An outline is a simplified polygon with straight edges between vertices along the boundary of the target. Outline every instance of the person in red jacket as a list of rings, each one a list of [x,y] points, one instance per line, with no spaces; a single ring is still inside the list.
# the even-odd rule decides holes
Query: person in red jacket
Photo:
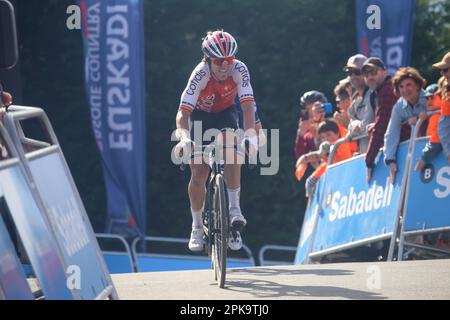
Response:
[[[367,170],[367,181],[369,184],[375,165],[375,159],[378,154],[380,149],[384,144],[384,136],[391,117],[392,109],[398,99],[395,95],[391,76],[388,75],[388,72],[382,60],[376,57],[369,57],[364,63],[362,69],[365,82],[370,89],[374,91],[376,95],[375,104],[375,118],[373,123],[367,125],[367,131],[369,134],[369,142],[365,159]],[[402,138],[405,136],[409,137],[408,133],[407,133],[402,130]]]

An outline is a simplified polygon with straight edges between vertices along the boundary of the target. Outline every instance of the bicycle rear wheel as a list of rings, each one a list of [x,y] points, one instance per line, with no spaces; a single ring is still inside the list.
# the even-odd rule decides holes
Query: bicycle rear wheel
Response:
[[[228,196],[224,179],[222,175],[218,174],[215,181],[215,188],[213,204],[214,207],[212,211],[213,215],[214,232],[213,251],[214,270],[216,279],[220,288],[223,288],[225,283],[226,273],[227,250],[228,246],[229,224],[229,219]]]

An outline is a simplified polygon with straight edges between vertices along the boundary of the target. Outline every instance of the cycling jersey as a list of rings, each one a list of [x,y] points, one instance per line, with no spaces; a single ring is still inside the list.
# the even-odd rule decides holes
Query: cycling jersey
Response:
[[[203,61],[197,65],[190,77],[187,85],[181,96],[179,109],[191,112],[195,110],[211,113],[218,113],[230,107],[235,104],[235,97],[237,96],[240,102],[254,101],[252,88],[250,82],[250,78],[248,70],[245,64],[239,60],[235,59],[230,69],[228,78],[220,82],[216,80],[212,77],[211,72],[207,63]]]

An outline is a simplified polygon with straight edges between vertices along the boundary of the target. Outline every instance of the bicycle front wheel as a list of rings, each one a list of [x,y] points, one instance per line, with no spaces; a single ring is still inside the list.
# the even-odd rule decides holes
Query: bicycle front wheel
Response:
[[[226,275],[226,269],[227,253],[229,229],[229,217],[228,196],[224,179],[222,175],[218,174],[215,181],[215,188],[213,205],[214,205],[213,213],[214,227],[214,238],[213,253],[215,277],[220,288],[224,287]]]

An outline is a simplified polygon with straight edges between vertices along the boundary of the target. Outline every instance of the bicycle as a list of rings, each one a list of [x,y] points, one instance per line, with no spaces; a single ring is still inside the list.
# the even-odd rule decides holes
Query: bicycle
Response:
[[[229,203],[228,194],[224,177],[224,160],[219,156],[220,162],[216,162],[215,152],[217,146],[221,149],[221,147],[227,147],[222,145],[216,145],[215,147],[211,148],[212,145],[202,145],[201,148],[210,149],[207,153],[208,159],[208,165],[210,169],[209,177],[207,181],[205,204],[202,215],[205,244],[205,252],[211,259],[211,267],[214,271],[215,278],[220,288],[224,288],[226,277],[226,266],[227,262],[228,238],[231,233],[233,237],[239,229],[231,228],[229,224]],[[187,165],[184,161],[180,166],[180,170],[184,171]],[[249,146],[246,142],[245,148],[248,150]]]

